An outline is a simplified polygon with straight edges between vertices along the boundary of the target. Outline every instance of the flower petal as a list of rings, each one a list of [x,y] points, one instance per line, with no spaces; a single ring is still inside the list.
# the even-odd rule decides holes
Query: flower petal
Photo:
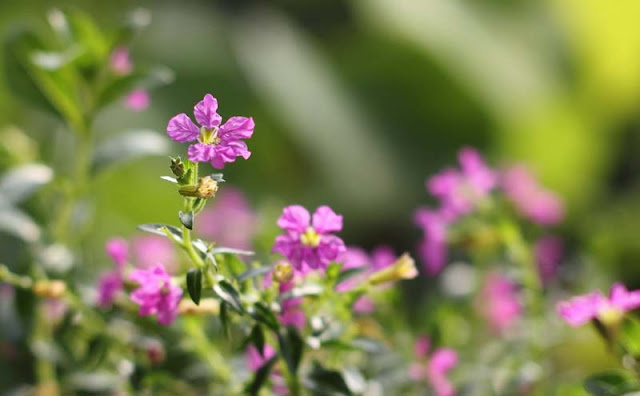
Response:
[[[220,128],[218,136],[224,141],[229,141],[250,138],[253,134],[255,123],[251,117],[248,118],[244,117],[236,116],[228,119]]]
[[[213,129],[219,126],[221,122],[221,116],[217,112],[218,104],[216,99],[210,94],[206,94],[202,101],[197,103],[194,108],[194,113],[195,117],[199,124],[208,129]]]
[[[197,143],[189,146],[187,154],[190,161],[195,162],[208,162],[212,160],[217,154],[215,146],[203,144],[204,143]]]
[[[301,233],[305,232],[310,223],[310,214],[305,208],[299,205],[292,205],[284,208],[281,216],[277,221],[277,225],[284,230]]]
[[[200,133],[199,129],[191,120],[186,114],[182,113],[177,115],[170,119],[167,128],[167,133],[171,138],[172,140],[177,141],[182,143],[195,140],[199,137]]]
[[[337,215],[330,207],[326,206],[321,206],[314,212],[312,223],[315,230],[320,234],[324,234],[341,231],[343,227],[343,218],[341,215]]]

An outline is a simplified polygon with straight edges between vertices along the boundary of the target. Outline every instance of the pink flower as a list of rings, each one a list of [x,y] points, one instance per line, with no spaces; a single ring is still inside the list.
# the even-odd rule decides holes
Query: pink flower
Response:
[[[110,59],[110,64],[111,68],[116,74],[123,75],[129,74],[133,70],[133,65],[130,59],[129,54],[129,50],[125,47],[117,47],[112,53]]]
[[[97,302],[99,306],[106,309],[110,307],[120,291],[123,290],[123,282],[122,278],[126,264],[129,260],[129,250],[127,241],[121,238],[113,238],[108,240],[105,246],[105,252],[114,262],[115,268],[111,271],[101,275],[98,282],[98,291]]]
[[[424,208],[419,208],[414,215],[414,222],[424,231],[424,236],[418,247],[418,253],[423,262],[423,265],[428,275],[432,276],[438,274],[447,262],[447,228],[449,223],[446,219],[446,217],[441,211],[437,211]]]
[[[238,117],[231,117],[225,124],[221,125],[222,118],[217,112],[218,105],[216,99],[208,93],[194,108],[194,115],[201,127],[196,126],[187,115],[182,113],[173,117],[168,123],[167,132],[171,139],[182,143],[186,142],[199,141],[188,148],[188,158],[194,162],[210,162],[213,167],[220,169],[224,168],[224,164],[232,162],[240,156],[247,160],[251,154],[246,144],[242,139],[247,139],[252,136],[255,124],[252,118]]]
[[[166,238],[154,235],[142,235],[133,239],[132,245],[133,255],[135,259],[136,267],[146,269],[153,267],[159,262],[165,263],[164,265],[168,272],[173,273],[177,270],[178,264],[173,243]]]
[[[255,372],[257,371],[272,358],[276,355],[276,350],[268,344],[265,344],[262,353],[253,345],[249,345],[246,352],[245,359],[246,365],[249,370]],[[276,368],[271,371],[270,378],[273,392],[277,395],[285,396],[289,394],[285,379],[280,371]]]
[[[522,307],[519,301],[516,286],[509,278],[496,273],[492,273],[487,278],[481,294],[481,301],[479,308],[490,324],[493,330],[497,332],[501,332],[511,327],[518,319],[522,313]]]
[[[284,208],[283,213],[276,224],[287,232],[277,237],[272,251],[282,254],[288,258],[293,267],[298,271],[304,273],[310,270],[325,269],[332,260],[336,260],[346,249],[343,241],[331,233],[341,231],[343,223],[342,216],[336,214],[327,206],[321,206],[314,212],[312,220],[309,213],[303,206],[293,205]]]
[[[522,165],[516,165],[506,170],[502,176],[502,186],[507,196],[513,203],[521,214],[536,223],[543,225],[555,225],[562,221],[564,214],[564,209],[562,201],[557,195],[541,186],[532,174]]]
[[[131,300],[140,306],[139,315],[143,316],[152,315],[157,315],[158,322],[164,325],[168,325],[172,323],[178,314],[178,305],[183,293],[183,289],[173,284],[169,275],[161,264],[157,264],[156,266],[149,269],[137,269],[131,272],[129,279],[137,283],[141,286],[131,293]]]
[[[113,238],[108,240],[105,246],[105,250],[107,255],[113,260],[115,264],[117,269],[122,270],[126,264],[129,259],[129,253],[128,244],[126,240],[122,238]]]
[[[281,304],[282,311],[278,316],[278,318],[283,325],[288,326],[293,326],[302,331],[306,325],[306,314],[300,307],[303,302],[303,298],[290,298],[282,301]],[[294,281],[283,283],[279,284],[279,293],[283,294],[294,288]]]
[[[540,277],[543,283],[547,283],[553,279],[556,275],[558,270],[558,264],[562,258],[563,254],[563,244],[562,239],[551,235],[546,235],[539,239],[535,244],[534,249],[534,253],[538,266]]]
[[[209,240],[215,241],[218,245],[247,250],[251,248],[252,241],[257,231],[257,215],[253,212],[245,195],[240,191],[226,186],[217,196],[212,206],[205,208],[199,215],[196,224],[196,231],[201,235]]]
[[[456,392],[454,387],[447,377],[448,373],[457,365],[458,359],[458,355],[454,350],[447,348],[437,348],[429,357],[430,341],[428,338],[423,336],[418,339],[414,347],[415,354],[418,361],[412,364],[409,368],[409,376],[415,381],[425,381],[429,383],[437,396],[455,396]]]
[[[466,147],[461,150],[458,156],[461,169],[448,168],[428,179],[426,186],[428,191],[440,200],[441,210],[453,219],[472,212],[475,207],[476,202],[486,197],[497,184],[497,177],[494,171],[486,165],[479,153],[474,149]]]
[[[563,301],[557,304],[557,312],[570,326],[577,327],[582,325],[593,319],[597,319],[604,322],[616,321],[623,317],[624,313],[637,309],[640,305],[640,290],[633,291],[629,292],[623,284],[619,283],[615,283],[611,288],[609,299],[599,291],[594,291],[584,295],[576,296],[566,301]]]
[[[149,107],[150,101],[150,96],[148,91],[141,89],[137,89],[130,92],[126,97],[125,104],[127,108],[133,111],[140,111],[144,110]]]

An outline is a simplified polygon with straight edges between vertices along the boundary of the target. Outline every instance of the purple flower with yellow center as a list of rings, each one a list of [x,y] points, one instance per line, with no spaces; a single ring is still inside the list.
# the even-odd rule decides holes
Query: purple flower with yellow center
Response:
[[[139,315],[143,316],[152,315],[157,315],[158,322],[164,325],[168,325],[172,323],[178,314],[178,305],[183,293],[183,289],[173,284],[169,275],[161,264],[148,269],[137,269],[131,272],[129,279],[137,283],[141,286],[131,293],[131,300],[140,306]]]
[[[343,226],[343,218],[327,206],[320,206],[311,217],[309,212],[303,207],[299,205],[293,205],[284,208],[283,212],[277,223],[286,233],[277,237],[272,251],[285,255],[296,270],[303,273],[308,271],[327,267],[332,260],[336,260],[346,249],[344,242],[332,233],[341,231]]]
[[[193,123],[189,116],[183,113],[174,116],[168,123],[167,132],[171,139],[183,143],[197,141],[188,148],[188,159],[194,162],[210,162],[212,166],[218,169],[223,169],[225,163],[234,162],[237,157],[249,158],[251,153],[242,139],[247,139],[252,136],[255,124],[252,118],[234,116],[228,119],[226,123],[221,125],[222,118],[217,112],[218,104],[216,99],[211,94],[207,94],[194,108],[194,115],[200,127]]]
[[[614,325],[620,322],[623,318],[625,313],[640,307],[640,290],[628,291],[624,285],[620,283],[616,283],[611,288],[610,295],[608,298],[599,291],[594,291],[584,295],[576,296],[568,300],[558,303],[557,307],[557,311],[567,324],[574,327],[580,326],[594,319],[598,320],[606,325]]]

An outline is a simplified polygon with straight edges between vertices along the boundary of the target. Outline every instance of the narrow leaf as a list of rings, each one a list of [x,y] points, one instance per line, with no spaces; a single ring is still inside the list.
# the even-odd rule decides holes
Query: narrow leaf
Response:
[[[186,275],[187,289],[190,296],[193,302],[198,306],[200,301],[202,288],[202,270],[200,269],[193,268],[188,271]]]
[[[28,164],[12,168],[4,173],[0,179],[0,196],[3,203],[11,204],[20,202],[27,198],[39,188],[45,185],[51,181],[54,175],[52,169],[45,165],[39,164]]]
[[[277,355],[272,357],[259,368],[254,375],[253,381],[247,386],[246,391],[248,395],[254,396],[258,396],[259,392],[262,387],[266,382],[273,367],[277,361],[278,357]]]
[[[182,231],[178,228],[174,226],[170,225],[154,223],[150,223],[148,224],[143,224],[138,226],[137,228],[142,231],[148,232],[154,234],[167,237],[166,230],[171,234],[173,238],[180,242],[182,241]]]
[[[243,282],[249,279],[266,274],[273,270],[273,266],[260,266],[262,267],[252,268],[237,276],[236,278],[239,282]]]
[[[291,326],[278,333],[278,340],[281,354],[285,360],[291,373],[296,374],[303,355],[303,340],[295,327]]]
[[[256,302],[251,308],[250,306],[249,314],[256,320],[264,324],[272,330],[274,331],[278,331],[280,326],[278,321],[274,313],[267,307],[261,302]]]
[[[249,256],[254,255],[254,252],[250,251],[232,248],[226,247],[213,247],[215,248],[211,249],[211,253],[216,254],[227,254],[244,255]]]
[[[225,280],[221,280],[213,286],[213,289],[216,294],[233,309],[239,313],[243,314],[244,310],[243,305],[242,305],[239,292],[235,288],[232,284]]]
[[[130,131],[120,134],[108,141],[100,144],[94,154],[92,161],[92,170],[94,173],[117,164],[147,156],[165,155],[169,151],[170,145],[169,141],[156,132],[148,129]]]
[[[180,221],[187,229],[192,230],[193,228],[194,215],[192,211],[186,212],[179,211],[179,219]]]

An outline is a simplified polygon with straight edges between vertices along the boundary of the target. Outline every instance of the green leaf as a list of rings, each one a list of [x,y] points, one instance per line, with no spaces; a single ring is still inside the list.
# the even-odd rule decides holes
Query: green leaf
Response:
[[[322,294],[325,288],[321,285],[313,283],[308,283],[297,287],[295,287],[289,291],[280,295],[279,297],[279,301],[283,301],[288,299],[309,296],[313,296]]]
[[[239,282],[243,282],[252,278],[266,274],[273,270],[273,266],[260,266],[262,267],[252,268],[237,276],[236,278]]]
[[[123,97],[135,89],[141,88],[149,90],[161,86],[169,84],[174,80],[174,74],[172,70],[163,66],[157,66],[150,68],[138,67],[132,72],[126,75],[116,77],[99,92],[96,105],[99,109]]]
[[[584,386],[586,391],[595,396],[621,396],[627,393],[640,389],[638,383],[629,372],[621,370],[611,370],[590,376],[584,382]]]
[[[171,234],[171,237],[179,242],[182,242],[182,230],[174,226],[170,225],[154,223],[150,223],[148,224],[142,224],[137,227],[139,230],[162,236],[168,237],[167,232]]]
[[[225,265],[230,272],[235,276],[245,272],[247,267],[245,263],[234,254],[224,254],[224,261]]]
[[[226,247],[214,247],[211,251],[212,254],[224,254],[243,255],[250,256],[255,254],[254,252],[245,250],[237,249]]]
[[[198,306],[200,301],[202,288],[202,270],[198,268],[192,268],[187,272],[186,277],[187,289],[190,296],[193,302]]]
[[[303,355],[303,347],[304,345],[303,340],[295,327],[290,326],[278,333],[278,340],[281,354],[287,364],[289,370],[292,374],[296,374]]]
[[[229,304],[228,304],[224,301],[222,301],[220,305],[220,319],[223,332],[228,339],[230,332],[229,328],[230,324],[229,309]]]
[[[182,225],[184,225],[187,229],[192,230],[193,228],[193,224],[194,216],[193,211],[185,212],[180,211],[179,214],[179,219]]]
[[[346,280],[356,276],[364,272],[367,268],[363,266],[364,267],[361,267],[346,269],[342,271],[337,275],[336,280],[336,284],[338,284]]]
[[[133,130],[120,134],[104,143],[100,143],[93,156],[92,163],[92,172],[96,173],[108,167],[128,161],[148,156],[166,155],[170,148],[170,142],[160,134],[154,131],[144,129],[142,130]]]
[[[225,302],[233,309],[237,312],[241,314],[245,311],[244,310],[239,293],[232,284],[225,280],[220,280],[222,281],[217,282],[213,287],[214,292]]]
[[[105,36],[100,30],[91,17],[81,11],[73,10],[75,11],[66,13],[70,33],[74,43],[82,48],[83,56],[78,60],[81,67],[94,69],[91,74],[107,60],[110,52],[109,44]]]
[[[256,320],[262,323],[272,330],[277,332],[280,326],[276,316],[270,309],[261,302],[256,302],[249,310],[249,315]]]
[[[27,242],[36,242],[40,237],[41,233],[40,228],[31,217],[18,209],[10,206],[8,207],[0,207],[0,230],[13,235]]]
[[[178,183],[177,179],[173,177],[169,176],[161,176],[160,178],[163,180],[176,184]]]
[[[262,328],[258,323],[252,329],[249,338],[250,342],[256,347],[261,356],[264,356],[264,352],[265,338]]]
[[[14,204],[22,201],[32,195],[36,190],[49,183],[53,178],[54,173],[52,169],[45,165],[39,164],[28,164],[9,169],[0,179],[0,202],[7,204]]]
[[[252,396],[258,396],[259,392],[262,387],[266,382],[273,367],[277,361],[278,357],[277,355],[272,357],[259,368],[254,375],[253,381],[245,388],[246,393]]]
[[[315,361],[312,369],[308,376],[307,381],[305,381],[305,385],[316,394],[321,395],[340,395],[349,396],[353,394],[347,384],[341,373],[338,371],[326,369],[321,364]]]
[[[621,344],[625,351],[631,354],[635,357],[640,356],[640,321],[630,315],[626,315],[624,320],[620,328],[621,330],[618,336],[617,341]]]

